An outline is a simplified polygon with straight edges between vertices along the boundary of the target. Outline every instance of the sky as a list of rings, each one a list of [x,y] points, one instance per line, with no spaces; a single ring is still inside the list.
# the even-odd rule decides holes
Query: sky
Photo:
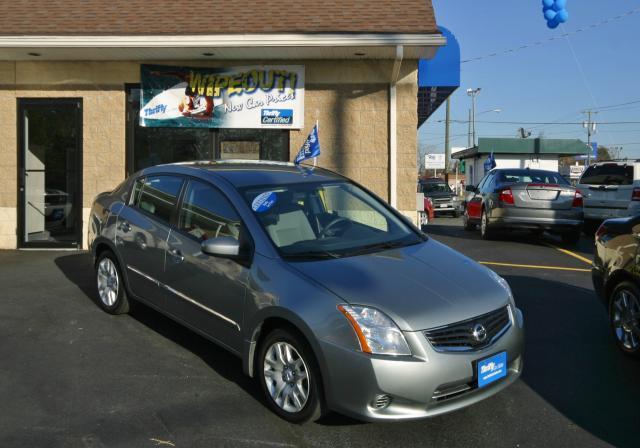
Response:
[[[581,112],[587,109],[602,109],[595,116],[598,131],[591,139],[605,146],[621,147],[621,157],[640,158],[640,20],[640,0],[567,0],[568,22],[554,30],[547,28],[542,12],[541,0],[490,1],[486,0],[432,0],[438,24],[451,30],[460,43],[462,61],[495,53],[499,55],[461,64],[461,87],[451,96],[451,119],[465,121],[451,125],[452,147],[467,147],[468,113],[471,101],[466,92],[467,88],[482,88],[477,100],[476,137],[515,137],[518,128],[523,127],[532,131],[532,138],[542,134],[547,138],[579,138],[586,141],[586,131],[581,124],[536,125],[525,122],[570,122],[581,123],[587,118]],[[420,153],[444,153],[445,107],[444,103],[418,131]],[[553,38],[560,38],[523,49],[518,47]],[[605,24],[601,22],[631,11],[635,12]],[[587,30],[561,38],[563,33],[572,33],[583,28]],[[507,121],[519,124],[490,123],[486,121]],[[638,122],[631,124],[605,124],[622,121]],[[499,54],[510,49],[517,50],[507,54]],[[500,109],[501,113],[485,112],[495,109]]]

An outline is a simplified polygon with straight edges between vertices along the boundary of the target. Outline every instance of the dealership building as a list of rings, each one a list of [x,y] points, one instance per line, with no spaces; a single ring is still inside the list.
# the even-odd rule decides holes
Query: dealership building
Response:
[[[86,247],[87,221],[93,198],[100,192],[111,190],[127,176],[147,166],[178,161],[237,158],[291,161],[317,122],[322,152],[317,165],[337,171],[363,184],[408,216],[415,215],[415,187],[417,172],[417,126],[426,116],[419,114],[419,97],[427,91],[419,84],[418,61],[431,59],[448,40],[438,29],[430,0],[314,2],[305,0],[285,5],[261,1],[247,4],[242,14],[230,10],[224,2],[195,0],[188,3],[160,0],[151,3],[138,0],[34,2],[4,4],[0,27],[0,248]]]

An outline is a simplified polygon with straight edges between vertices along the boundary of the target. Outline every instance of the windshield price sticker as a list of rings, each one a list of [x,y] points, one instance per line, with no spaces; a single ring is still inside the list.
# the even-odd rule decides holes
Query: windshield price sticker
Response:
[[[267,191],[262,193],[255,197],[252,203],[252,210],[259,213],[264,212],[272,208],[277,201],[277,196],[275,192],[271,191]]]

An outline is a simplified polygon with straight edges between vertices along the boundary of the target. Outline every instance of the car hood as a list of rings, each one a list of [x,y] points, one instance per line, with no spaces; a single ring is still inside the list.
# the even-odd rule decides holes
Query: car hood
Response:
[[[465,256],[430,238],[425,243],[375,253],[337,259],[289,263],[294,269],[317,282],[348,303],[375,307],[390,316],[403,331],[414,331],[428,329],[472,318],[507,305],[510,301],[507,292],[497,282],[488,269]]]

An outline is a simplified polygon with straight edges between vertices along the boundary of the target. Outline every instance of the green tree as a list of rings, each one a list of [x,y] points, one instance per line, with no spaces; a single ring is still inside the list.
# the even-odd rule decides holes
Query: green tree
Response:
[[[610,160],[613,158],[611,156],[608,148],[604,146],[598,146],[597,161],[605,161]]]

